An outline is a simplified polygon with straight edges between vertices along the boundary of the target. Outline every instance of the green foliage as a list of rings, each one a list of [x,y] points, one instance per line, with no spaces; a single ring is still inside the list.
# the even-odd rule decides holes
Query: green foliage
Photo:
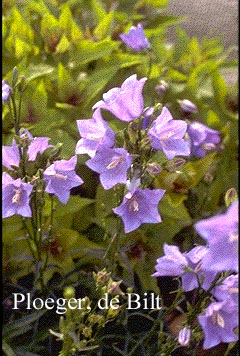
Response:
[[[72,196],[65,206],[46,195],[43,208],[43,230],[51,233],[50,245],[41,244],[41,255],[45,258],[50,248],[44,282],[48,289],[48,295],[62,295],[63,287],[71,285],[82,288],[80,294],[88,295],[95,301],[96,291],[89,274],[106,266],[122,282],[125,289],[131,285],[139,294],[149,290],[159,293],[156,279],[151,277],[156,260],[162,253],[163,243],[171,243],[183,230],[187,231],[184,243],[195,242],[191,227],[196,220],[212,215],[237,196],[237,132],[236,85],[230,88],[224,79],[223,70],[236,68],[237,62],[229,59],[230,51],[225,51],[219,39],[204,39],[190,38],[179,25],[184,19],[162,14],[169,0],[126,0],[115,2],[108,0],[69,0],[65,1],[45,0],[17,1],[3,1],[3,76],[10,84],[19,85],[24,74],[26,85],[22,107],[22,124],[35,136],[49,136],[51,144],[58,145],[43,158],[48,160],[51,153],[68,160],[74,154],[79,135],[76,125],[76,120],[91,118],[93,106],[107,90],[120,85],[129,76],[136,73],[139,78],[149,76],[143,91],[145,107],[160,103],[169,107],[174,118],[199,121],[222,133],[222,146],[217,153],[209,153],[202,159],[191,158],[178,169],[166,170],[164,158],[156,155],[156,162],[162,166],[162,171],[153,179],[152,186],[167,190],[159,205],[159,211],[163,221],[159,224],[144,224],[135,232],[124,235],[122,223],[111,210],[121,203],[124,191],[122,185],[110,190],[104,190],[96,177],[84,168],[85,156],[79,157],[77,168],[79,175],[84,174],[84,188]],[[114,340],[126,339],[125,350],[113,342],[108,352],[115,355],[156,355],[157,340],[145,337],[143,332],[136,332],[129,327],[131,316],[123,313],[119,313],[119,320],[104,314],[105,320],[93,338],[80,339],[85,324],[89,326],[86,316],[73,314],[69,309],[67,317],[61,321],[58,329],[58,320],[53,320],[52,334],[60,339],[63,345],[60,355],[70,355],[78,352],[95,356],[97,347],[102,351],[108,334],[107,323],[114,319]],[[36,271],[36,266],[32,257],[33,241],[29,241],[24,222],[18,215],[3,220],[3,263],[4,279],[10,288],[26,283]],[[48,328],[41,329],[42,312],[26,314],[21,310],[16,315],[12,313],[3,330],[3,351],[6,356],[44,354],[43,342],[46,347],[49,336]],[[125,32],[138,22],[142,22],[151,45],[150,51],[134,52],[120,41],[119,34]],[[9,120],[9,110],[6,104],[3,108],[3,140],[5,145],[11,145],[14,129]],[[188,115],[180,109],[179,100],[190,99],[197,107],[199,112]],[[110,126],[122,136],[124,124],[109,115],[108,120]],[[176,33],[176,44],[169,44],[166,38],[168,27],[173,25]],[[159,326],[152,316],[139,313],[137,320],[148,320]],[[157,92],[156,87],[164,80],[168,86],[164,93]],[[166,350],[172,350],[172,345],[166,335],[163,339]],[[13,83],[12,70],[16,65],[19,73]],[[234,196],[225,195],[234,188]],[[28,337],[32,340],[29,346]]]

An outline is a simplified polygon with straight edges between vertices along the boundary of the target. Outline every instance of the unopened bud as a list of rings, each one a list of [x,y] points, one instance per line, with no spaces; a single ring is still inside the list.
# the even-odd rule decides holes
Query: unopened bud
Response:
[[[226,193],[224,198],[226,206],[227,207],[231,205],[234,201],[238,199],[238,194],[236,190],[234,189],[236,188],[230,188]]]
[[[152,116],[154,112],[154,107],[150,107],[145,111],[143,120],[142,125],[142,129],[145,130],[147,129],[150,124]]]
[[[148,163],[146,167],[147,172],[153,175],[157,175],[161,172],[161,168],[159,164],[155,162],[151,163]]]
[[[182,158],[178,157],[177,157],[167,162],[166,163],[164,167],[167,171],[172,172],[174,172],[179,169],[185,164],[186,160]]]
[[[178,102],[182,110],[189,113],[196,113],[198,110],[196,105],[189,100],[187,99],[183,99],[185,100],[178,100]]]
[[[71,286],[67,287],[66,287],[63,293],[64,298],[68,299],[76,297],[75,296],[75,289]]]
[[[163,94],[164,93],[168,90],[169,86],[164,80],[161,80],[159,85],[156,86],[155,89],[159,95]]]
[[[120,283],[121,285],[122,281],[117,281],[119,282],[113,281],[112,280],[108,286],[108,293],[114,295],[124,295],[124,294],[120,288]]]
[[[93,276],[95,280],[96,281],[98,286],[102,286],[106,285],[109,282],[111,273],[107,273],[106,269],[104,267],[104,269],[98,272],[97,274],[93,272]]]
[[[190,340],[191,332],[189,328],[188,327],[184,327],[184,328],[180,330],[178,337],[178,341],[181,346],[187,346],[189,344]]]

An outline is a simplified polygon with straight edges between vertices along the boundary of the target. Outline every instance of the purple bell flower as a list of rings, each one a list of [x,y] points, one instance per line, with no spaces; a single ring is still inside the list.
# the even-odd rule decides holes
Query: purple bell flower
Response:
[[[187,131],[190,139],[191,151],[192,154],[197,157],[200,158],[204,157],[209,151],[215,150],[217,145],[219,144],[221,140],[220,134],[221,133],[216,130],[214,130],[199,122],[192,122],[189,126]]]
[[[30,200],[30,195],[32,191],[33,187],[31,184],[22,182],[23,181],[19,178],[15,180],[8,174],[5,171],[2,176],[2,197],[3,195],[2,204],[2,217],[5,218],[12,216],[16,214],[25,217],[32,217],[32,212],[29,204]]]
[[[9,97],[11,89],[11,88],[3,79],[2,82],[2,101],[7,101]]]
[[[155,190],[137,188],[137,189],[128,192],[124,197],[122,204],[117,207],[113,209],[114,213],[120,216],[123,220],[125,233],[130,232],[138,228],[141,224],[146,223],[159,223],[162,221],[158,211],[158,204],[165,192],[164,190],[160,189],[153,189]]]
[[[150,44],[144,33],[144,30],[142,24],[139,23],[137,26],[132,26],[127,34],[120,34],[119,36],[124,43],[129,47],[135,51],[141,51],[142,49],[146,49],[150,47]]]
[[[103,94],[103,100],[96,103],[93,107],[93,109],[99,108],[104,109],[109,111],[119,119],[128,122],[133,120],[139,117],[142,113],[144,106],[143,98],[142,94],[142,90],[147,78],[143,78],[137,81],[137,75],[135,74],[125,80],[120,88],[118,87],[110,89],[107,93]]]
[[[112,129],[108,125],[102,118],[101,113],[99,108],[93,114],[92,119],[84,120],[77,120],[77,124],[78,128],[81,138],[77,143],[75,153],[78,154],[87,154],[92,158],[98,150],[102,148],[109,148],[114,145],[115,135]]]
[[[234,201],[225,213],[197,222],[194,226],[200,236],[207,240],[208,246],[209,248],[202,260],[202,268],[208,270],[218,272],[230,270],[238,272],[238,201]]]
[[[105,189],[109,189],[116,185],[116,184],[121,183],[125,184],[127,181],[127,170],[131,167],[132,159],[128,152],[123,148],[107,148],[97,152],[94,157],[86,162],[87,166],[94,171],[100,174],[100,180],[102,185]]]
[[[206,309],[204,315],[198,316],[198,320],[203,330],[205,336],[203,345],[203,349],[208,349],[214,347],[222,342],[226,343],[230,343],[238,340],[238,337],[234,331],[234,330],[238,325],[238,316],[237,305],[233,304],[228,300],[221,302],[214,302],[209,305]]]
[[[171,159],[178,155],[188,156],[190,154],[190,150],[188,142],[184,140],[184,136],[186,132],[187,128],[187,124],[182,120],[174,120],[171,114],[167,108],[163,107],[161,114],[159,115],[153,123],[152,126],[148,132],[148,136],[151,141],[151,146],[156,150],[163,151],[167,158]]]
[[[71,188],[76,187],[83,184],[83,180],[75,173],[75,167],[77,162],[77,158],[78,157],[74,156],[68,160],[62,160],[56,161],[45,170],[43,174],[46,185],[45,192],[56,195],[62,204],[66,204],[70,196],[70,192]]]

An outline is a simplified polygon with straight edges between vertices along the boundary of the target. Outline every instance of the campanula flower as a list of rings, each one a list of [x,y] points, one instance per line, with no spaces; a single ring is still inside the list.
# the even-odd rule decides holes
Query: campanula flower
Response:
[[[138,228],[141,224],[146,223],[159,223],[162,221],[158,211],[158,204],[165,192],[164,190],[160,189],[153,189],[155,190],[137,188],[137,189],[128,192],[124,197],[122,204],[112,210],[123,219],[125,233],[130,232]]]
[[[20,161],[20,154],[19,149],[14,139],[12,141],[12,146],[2,146],[2,165],[8,169],[11,170],[13,170],[12,166],[14,166],[19,167]]]
[[[11,88],[3,79],[2,82],[2,101],[7,101],[9,97],[11,89]]]
[[[94,157],[86,162],[87,166],[94,171],[100,174],[100,180],[102,185],[105,189],[109,189],[116,185],[116,184],[121,183],[125,184],[127,181],[127,170],[131,167],[132,159],[128,152],[123,148],[107,148],[97,152]]]
[[[238,278],[238,274],[234,275],[231,275],[224,280],[222,284],[215,287],[214,288],[211,292],[218,301],[223,301],[227,299],[229,299],[234,303],[237,305],[239,300],[238,285],[239,281]]]
[[[77,158],[78,157],[74,156],[68,160],[62,160],[56,161],[45,170],[43,174],[46,185],[45,191],[49,193],[57,196],[60,201],[64,204],[66,204],[70,196],[70,189],[77,186],[82,185],[83,181],[75,172],[75,167],[77,162]]]
[[[127,46],[136,51],[141,51],[142,49],[146,49],[150,47],[150,44],[147,38],[146,38],[142,24],[139,23],[137,26],[132,26],[127,34],[120,34],[119,36],[121,39]]]
[[[100,109],[97,109],[93,114],[92,119],[84,120],[77,120],[78,130],[82,138],[77,142],[75,153],[78,154],[87,154],[91,157],[95,157],[94,156],[97,150],[101,149],[101,147],[105,148],[109,148],[114,145],[115,135],[113,131],[103,119],[101,115]]]
[[[214,130],[203,124],[199,122],[192,122],[189,126],[187,131],[190,139],[191,151],[192,155],[197,156],[195,157],[201,158],[205,156],[209,151],[215,150],[217,146],[220,142],[221,141],[220,132],[216,130]]]
[[[237,306],[229,302],[229,299],[221,302],[214,302],[209,305],[206,309],[204,315],[198,316],[198,320],[203,330],[205,336],[203,345],[203,349],[208,349],[214,347],[222,342],[226,343],[230,343],[238,340],[238,336],[236,334],[233,330],[237,327],[238,323],[238,317]]]
[[[3,218],[7,218],[16,214],[25,217],[31,217],[32,215],[31,209],[29,204],[30,200],[30,195],[32,191],[33,187],[31,184],[22,182],[23,181],[19,178],[15,180],[8,174],[4,172],[2,176],[2,194],[3,198],[2,203],[2,214]]]
[[[147,79],[148,78],[143,78],[137,81],[137,75],[135,74],[125,80],[120,88],[118,87],[110,89],[107,93],[103,94],[103,100],[96,103],[93,107],[93,109],[98,108],[104,109],[109,111],[119,119],[123,121],[131,121],[139,117],[142,113],[144,105],[142,93],[143,87]]]
[[[152,147],[157,150],[163,151],[167,158],[171,159],[178,155],[188,156],[190,154],[190,150],[188,142],[184,138],[187,128],[187,124],[182,120],[174,120],[171,114],[167,108],[163,107],[161,114],[154,120],[152,126],[148,132],[148,137],[150,138]]]
[[[230,270],[238,272],[238,200],[237,200],[231,204],[225,213],[197,222],[194,226],[200,236],[207,240],[208,246],[209,247],[208,251],[202,259],[202,268],[208,270],[219,272],[226,270]]]

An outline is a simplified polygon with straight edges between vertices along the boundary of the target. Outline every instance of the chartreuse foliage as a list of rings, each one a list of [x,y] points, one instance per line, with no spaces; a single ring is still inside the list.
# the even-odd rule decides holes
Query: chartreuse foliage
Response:
[[[66,206],[54,200],[53,222],[49,219],[52,201],[47,197],[43,211],[45,229],[53,225],[48,268],[43,278],[52,294],[60,294],[68,284],[80,287],[95,298],[95,289],[90,271],[106,267],[127,286],[133,286],[140,294],[148,290],[158,293],[157,280],[149,276],[153,273],[156,259],[161,256],[163,243],[175,241],[189,227],[184,243],[187,249],[195,240],[191,228],[194,221],[211,215],[224,205],[224,194],[232,187],[237,188],[236,176],[237,116],[235,105],[236,87],[229,88],[222,74],[222,70],[233,69],[236,65],[217,38],[200,41],[194,37],[190,39],[178,24],[184,19],[164,15],[163,10],[169,5],[167,0],[137,0],[113,2],[109,0],[69,0],[65,1],[47,0],[8,1],[3,0],[3,77],[11,84],[13,67],[17,66],[19,73],[25,76],[27,85],[22,103],[22,125],[35,136],[48,136],[62,158],[69,159],[74,153],[79,134],[76,128],[76,120],[92,118],[92,107],[108,89],[120,86],[124,79],[135,73],[141,78],[148,76],[143,92],[145,107],[160,103],[169,107],[173,117],[201,122],[220,132],[222,137],[222,151],[207,154],[204,158],[188,160],[179,167],[167,163],[161,155],[156,154],[156,162],[164,168],[152,181],[152,187],[167,190],[159,206],[163,223],[155,225],[145,224],[137,230],[117,239],[120,221],[111,210],[121,203],[122,187],[117,187],[107,191],[100,185],[97,176],[84,165],[88,156],[82,155],[78,157],[77,171],[85,183],[72,194]],[[4,277],[9,285],[25,283],[35,271],[24,227],[18,215],[3,220],[3,263]],[[49,336],[48,327],[42,311],[25,316],[21,314],[10,318],[5,327],[3,348],[5,355],[42,355]],[[114,346],[109,352],[118,355],[155,355],[157,351],[151,344],[155,339],[134,340],[134,328],[125,327],[131,318],[125,311],[123,323],[126,339],[122,350]],[[145,33],[151,45],[151,51],[134,52],[120,41],[119,35],[140,22],[144,24]],[[66,322],[61,321],[60,334],[65,348],[61,355],[71,355],[76,345],[73,325],[76,321],[69,317]],[[8,108],[3,106],[3,145],[11,145],[14,129]],[[189,114],[182,111],[179,102],[187,98],[197,106],[197,113]],[[124,126],[108,113],[103,112],[110,126],[120,131]],[[78,345],[88,355],[97,355],[92,338],[86,336],[91,346]],[[176,36],[176,44],[167,42],[167,28],[174,25]],[[100,333],[98,346],[104,351],[104,333]],[[160,93],[155,87],[167,82],[167,90]],[[57,355],[53,348],[49,345],[49,355]],[[43,330],[36,325],[39,320],[44,322]],[[50,327],[56,331],[58,319]],[[155,317],[148,316],[151,327]],[[121,338],[120,329],[116,331],[117,338]],[[124,133],[118,132],[120,141]],[[137,317],[147,317],[140,313]],[[106,316],[105,325],[110,317]],[[120,251],[116,257],[115,250]]]

